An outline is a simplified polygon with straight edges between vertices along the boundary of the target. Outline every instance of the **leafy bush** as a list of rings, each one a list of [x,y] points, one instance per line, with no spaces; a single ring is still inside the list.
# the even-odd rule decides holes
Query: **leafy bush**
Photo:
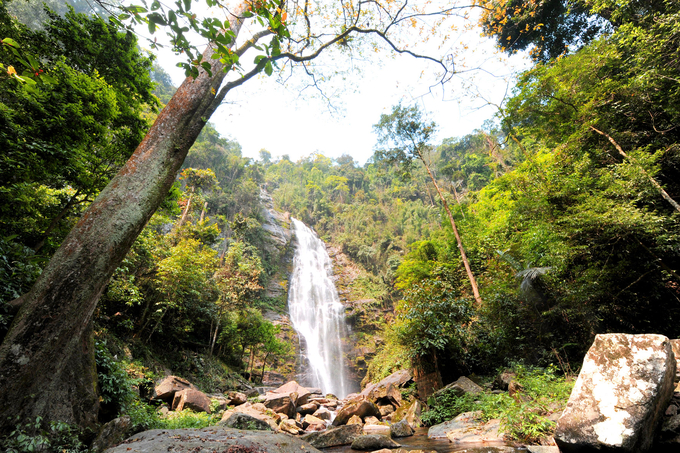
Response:
[[[0,438],[0,450],[9,453],[46,452],[79,453],[89,451],[81,440],[81,432],[80,428],[61,422],[51,422],[48,424],[44,423],[41,417],[37,417],[35,421],[23,424],[18,423],[13,431],[4,437]]]
[[[449,420],[464,412],[482,411],[482,420],[501,419],[501,431],[505,433],[509,439],[530,443],[552,434],[556,424],[547,418],[552,413],[563,411],[574,383],[570,380],[556,375],[556,368],[552,366],[545,368],[527,368],[521,365],[515,365],[516,381],[521,387],[520,393],[511,396],[507,393],[474,395],[468,394],[458,397],[451,391],[445,391],[428,401],[429,410],[422,414],[422,421],[429,426]]]

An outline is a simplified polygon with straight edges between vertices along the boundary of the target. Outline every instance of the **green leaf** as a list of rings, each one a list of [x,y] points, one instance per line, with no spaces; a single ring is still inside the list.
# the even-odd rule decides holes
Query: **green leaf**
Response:
[[[271,76],[273,72],[273,67],[271,61],[268,61],[265,67],[265,73],[269,76]]]
[[[14,40],[11,38],[4,38],[2,41],[2,43],[13,47],[18,48],[20,47],[18,43]]]

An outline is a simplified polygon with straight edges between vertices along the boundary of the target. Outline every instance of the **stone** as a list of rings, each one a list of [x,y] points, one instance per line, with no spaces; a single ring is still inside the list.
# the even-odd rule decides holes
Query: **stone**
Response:
[[[237,412],[233,412],[225,421],[224,417],[220,423],[223,427],[245,430],[271,430],[271,426],[265,421],[248,414]]]
[[[234,391],[230,391],[226,393],[226,396],[229,401],[228,405],[237,406],[238,406],[247,402],[247,397],[245,393]]]
[[[492,389],[497,390],[508,391],[508,387],[511,381],[513,381],[516,377],[516,373],[509,369],[505,369],[495,378],[492,385]]]
[[[282,386],[270,392],[267,392],[267,394],[281,394],[290,396],[294,393],[297,395],[292,399],[295,406],[301,406],[307,403],[311,393],[307,388],[301,386],[295,381],[290,381]]]
[[[354,415],[350,417],[346,424],[351,425],[362,425],[364,424],[362,418],[356,415]]]
[[[443,423],[431,426],[428,430],[428,439],[442,439],[447,438],[447,433],[454,430],[471,428],[479,424],[479,420],[482,416],[482,412],[478,411],[466,412],[460,414],[453,419]]]
[[[211,401],[211,405],[216,404],[215,409],[217,412],[222,411],[227,409],[229,405],[229,400],[227,400],[223,395],[219,395],[209,394],[211,395],[207,395]]]
[[[385,449],[376,450],[372,453],[392,453],[392,450],[391,450],[387,448],[383,448]]]
[[[199,390],[195,386],[185,379],[175,376],[167,376],[158,382],[155,387],[151,397],[152,400],[159,399],[171,403],[176,392],[187,389],[192,389]]]
[[[336,446],[347,445],[351,444],[358,437],[362,435],[363,431],[361,425],[346,425],[329,429],[324,431],[311,433],[303,435],[300,439],[304,440],[316,448],[326,448]]]
[[[387,385],[378,385],[373,388],[368,394],[368,399],[378,404],[390,404],[396,407],[400,406],[402,401],[401,392],[391,383]]]
[[[315,411],[312,415],[320,419],[330,421],[332,417],[331,413],[328,409],[324,407],[321,407]]]
[[[508,385],[508,388],[507,388],[509,396],[514,397],[515,397],[522,393],[524,389],[522,385],[518,382],[514,380],[511,380]]]
[[[305,429],[310,425],[320,425],[325,427],[325,422],[322,420],[309,414],[307,414],[302,420],[302,424]]]
[[[297,408],[297,412],[301,414],[301,415],[312,414],[317,410],[319,406],[315,403],[311,402],[298,407]]]
[[[672,350],[676,361],[676,373],[674,378],[674,382],[676,383],[680,382],[680,339],[670,339],[671,345]]]
[[[274,418],[269,415],[264,411],[256,409],[253,404],[247,403],[230,410],[225,411],[221,419],[220,423],[224,423],[232,414],[236,413],[240,413],[245,414],[263,421],[269,425],[272,430],[276,430],[278,428],[278,424]]]
[[[395,407],[391,404],[388,404],[384,405],[378,405],[378,408],[382,417],[384,417],[388,415],[393,413],[395,411]]]
[[[449,384],[443,388],[434,393],[435,398],[444,392],[449,391],[453,392],[457,396],[461,396],[467,393],[475,394],[479,394],[483,392],[483,388],[478,385],[468,378],[462,375],[459,379],[454,382]]]
[[[303,430],[308,433],[313,432],[325,431],[327,425],[323,424],[310,424]]]
[[[607,334],[597,336],[587,354],[565,410],[557,423],[555,440],[560,450],[566,453],[578,451],[601,450],[627,452],[645,452],[651,449],[655,430],[660,422],[673,394],[673,384],[676,364],[669,339],[664,336],[649,334],[643,335]]]
[[[411,427],[406,419],[402,419],[402,420],[396,423],[390,425],[390,433],[391,437],[396,438],[413,436],[414,432],[413,428]]]
[[[399,408],[392,414],[390,414],[393,422],[400,421],[398,420],[406,419],[408,422],[414,429],[422,426],[422,422],[420,417],[423,409],[423,405],[420,401],[416,399],[409,405],[403,405]]]
[[[198,390],[192,389],[187,389],[176,392],[173,401],[173,410],[180,411],[186,409],[190,409],[196,412],[202,412],[211,413],[210,406],[211,402],[207,395]]]
[[[526,446],[527,452],[530,453],[560,453],[559,447],[555,446]]]
[[[212,426],[202,429],[151,430],[136,434],[117,447],[106,450],[106,453],[131,453],[135,452],[156,453],[181,452],[218,452],[233,451],[245,451],[275,453],[321,453],[316,449],[307,443],[287,434],[277,434],[270,431],[251,431],[231,429],[220,426]]]
[[[282,413],[286,415],[290,418],[295,418],[296,411],[294,403],[289,395],[279,394],[268,394],[264,402],[259,404],[264,404],[265,407],[270,409],[275,412]]]
[[[372,416],[368,416],[364,418],[364,424],[369,425],[375,425],[380,424],[380,420],[376,417]]]
[[[428,438],[433,439],[441,439],[446,438],[452,443],[458,444],[467,443],[484,443],[503,442],[503,435],[499,433],[500,425],[500,421],[496,419],[483,423],[481,420],[482,413],[478,411],[460,414],[452,420],[431,427],[428,431]]]
[[[300,434],[303,430],[298,427],[295,421],[291,419],[285,419],[280,422],[279,427],[280,431],[295,435]]]
[[[385,448],[387,449],[398,448],[402,446],[387,436],[378,434],[368,434],[357,437],[352,443],[350,448],[357,450],[372,451]]]
[[[132,427],[130,416],[123,416],[110,421],[103,425],[91,447],[92,452],[101,452],[105,450],[121,443],[125,440],[127,434]]]
[[[353,414],[363,418],[370,416],[380,417],[380,412],[377,406],[372,402],[365,399],[363,400],[356,400],[350,402],[339,410],[332,424],[336,426],[346,424]]]

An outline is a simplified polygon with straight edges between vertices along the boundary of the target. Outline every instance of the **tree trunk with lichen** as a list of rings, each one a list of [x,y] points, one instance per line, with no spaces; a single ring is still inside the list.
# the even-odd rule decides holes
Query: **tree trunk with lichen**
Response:
[[[99,298],[113,273],[126,255],[136,238],[166,196],[189,150],[214,109],[215,94],[224,79],[223,64],[209,58],[215,52],[211,45],[203,55],[212,65],[212,78],[202,69],[197,79],[187,78],[160,114],[144,139],[127,163],[86,211],[52,258],[31,290],[21,298],[21,306],[0,348],[0,433],[12,430],[17,421],[30,421],[39,416],[46,420],[58,420],[84,427],[93,427],[97,424],[98,400],[93,334],[93,315]],[[237,35],[242,22],[233,17],[232,29]]]

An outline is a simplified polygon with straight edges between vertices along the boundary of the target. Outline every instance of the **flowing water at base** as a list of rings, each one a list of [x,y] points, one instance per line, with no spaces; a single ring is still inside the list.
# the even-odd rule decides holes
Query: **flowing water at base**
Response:
[[[440,440],[432,440],[427,437],[427,432],[428,428],[418,428],[413,436],[393,439],[400,444],[404,450],[412,450],[435,451],[439,453],[463,452],[476,453],[527,453],[525,448],[518,448],[509,446],[499,443],[477,443],[455,444],[450,442],[446,439]],[[348,444],[347,446],[327,448],[322,450],[327,453],[360,453],[356,450],[353,450]]]

